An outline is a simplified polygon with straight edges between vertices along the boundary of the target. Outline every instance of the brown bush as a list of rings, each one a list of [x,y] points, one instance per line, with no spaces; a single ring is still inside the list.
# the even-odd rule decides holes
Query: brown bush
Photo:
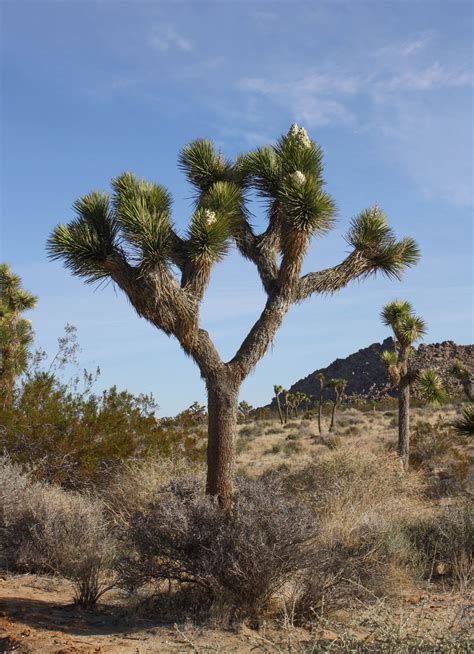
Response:
[[[362,596],[366,599],[397,592],[397,576],[402,581],[417,562],[417,552],[406,531],[406,525],[418,513],[423,482],[418,472],[402,475],[396,456],[377,455],[349,448],[332,451],[323,459],[286,476],[285,484],[289,491],[311,506],[320,528],[314,544],[312,561],[301,581],[296,607],[300,619],[312,619],[314,611],[323,605],[343,605],[356,596]]]
[[[122,561],[120,568],[122,585],[132,590],[152,581],[172,580],[201,588],[210,601],[229,606],[232,619],[248,616],[258,619],[265,610],[273,594],[308,564],[309,544],[315,533],[315,522],[310,513],[299,503],[289,499],[276,479],[252,481],[240,478],[237,483],[234,509],[231,515],[225,515],[212,498],[205,495],[201,481],[192,478],[174,480],[159,492],[158,497],[143,511],[136,514],[130,522],[125,538],[133,547],[133,552]]]
[[[446,507],[442,510],[424,518],[411,526],[410,535],[421,556],[425,577],[437,576],[454,581],[462,587],[467,587],[473,577],[474,529],[474,512],[471,504],[464,500],[457,504]]]
[[[0,510],[2,534],[2,554],[5,564],[11,569],[43,573],[58,573],[72,582],[75,589],[75,602],[84,607],[91,607],[111,585],[111,570],[115,555],[115,543],[109,535],[101,503],[84,495],[65,491],[58,487],[34,481],[17,466],[4,459],[0,463]]]

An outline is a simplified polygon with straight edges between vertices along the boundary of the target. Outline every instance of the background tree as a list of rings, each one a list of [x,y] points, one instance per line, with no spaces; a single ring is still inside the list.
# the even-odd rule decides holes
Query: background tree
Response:
[[[329,432],[332,432],[334,428],[335,422],[336,409],[340,404],[342,402],[344,391],[347,385],[347,380],[340,378],[335,378],[328,381],[327,386],[333,390],[335,394],[331,414],[331,419],[330,423]]]
[[[74,205],[76,216],[69,224],[56,227],[47,243],[51,259],[61,259],[70,271],[91,283],[111,279],[127,296],[138,314],[167,334],[175,337],[187,355],[195,361],[206,384],[208,396],[208,456],[207,492],[218,497],[221,505],[228,511],[232,502],[238,394],[241,384],[266,352],[291,305],[304,301],[314,294],[334,293],[353,280],[379,272],[398,279],[403,270],[417,261],[419,253],[414,241],[407,238],[397,241],[379,207],[365,210],[353,220],[346,239],[351,249],[345,260],[334,267],[301,276],[302,263],[313,236],[324,234],[333,227],[336,208],[334,201],[324,189],[322,151],[308,136],[305,130],[294,125],[273,147],[263,147],[239,157],[234,164],[215,151],[211,142],[198,140],[185,147],[180,154],[180,166],[195,190],[195,205],[187,234],[179,236],[171,222],[171,197],[165,188],[126,173],[112,180],[112,198],[105,193],[93,192],[80,198]],[[224,256],[233,241],[243,256],[255,265],[267,297],[265,307],[232,359],[227,362],[222,361],[208,333],[200,327],[199,309],[214,264]],[[247,195],[252,190],[266,201],[268,225],[262,233],[256,234],[250,223]]]
[[[469,401],[474,401],[473,382],[469,371],[466,367],[460,360],[456,359],[452,363],[450,370],[451,374],[461,383],[463,390],[466,396]]]
[[[279,385],[274,385],[274,392],[276,400],[277,407],[281,424],[283,425],[284,424],[284,420],[281,407],[280,396],[283,392],[283,387]]]
[[[320,373],[316,376],[319,384],[319,388],[320,392],[319,393],[318,406],[317,411],[318,409],[318,429],[320,435],[322,432],[322,426],[321,422],[322,416],[323,396],[325,384],[326,384],[326,380],[324,374]]]
[[[242,417],[246,420],[248,419],[252,410],[253,410],[253,406],[248,403],[247,401],[243,400],[239,403],[238,410],[239,412]]]
[[[408,469],[409,461],[410,426],[410,389],[416,382],[420,398],[432,404],[439,403],[443,398],[442,382],[438,375],[432,370],[417,370],[410,364],[414,353],[413,343],[422,338],[426,331],[426,326],[424,320],[414,314],[412,306],[406,300],[395,300],[384,307],[381,313],[382,322],[393,329],[395,344],[395,351],[383,351],[382,356],[382,361],[386,368],[392,385],[398,388],[399,408],[398,435],[398,453],[404,469]]]
[[[17,377],[26,370],[29,348],[33,340],[33,332],[30,321],[22,317],[22,313],[35,307],[38,299],[23,288],[20,277],[14,274],[7,264],[0,264],[0,402],[4,405],[11,402]]]

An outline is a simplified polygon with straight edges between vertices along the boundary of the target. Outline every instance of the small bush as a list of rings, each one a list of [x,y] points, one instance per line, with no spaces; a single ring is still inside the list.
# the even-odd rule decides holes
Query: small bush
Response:
[[[413,541],[422,556],[425,576],[429,577],[433,575],[451,579],[463,587],[467,587],[472,579],[474,543],[474,512],[471,505],[467,502],[463,502],[457,505],[446,507],[440,512],[413,525],[410,532]]]
[[[236,442],[236,455],[239,455],[249,449],[249,442],[247,439],[243,438],[238,438]]]
[[[285,485],[290,493],[311,506],[319,526],[311,563],[302,580],[296,610],[302,620],[311,619],[313,611],[324,605],[341,606],[355,596],[362,596],[366,600],[378,595],[388,595],[397,590],[401,582],[417,564],[417,551],[406,531],[406,523],[419,512],[422,483],[419,473],[412,472],[402,476],[396,456],[377,455],[351,447],[326,453],[325,458],[286,475]]]
[[[201,482],[193,478],[175,480],[161,490],[156,500],[131,519],[125,538],[133,547],[133,551],[120,565],[121,583],[127,588],[133,590],[149,582],[173,581],[201,588],[211,602],[229,606],[233,618],[251,617],[258,618],[266,608],[273,594],[307,564],[309,543],[315,532],[314,521],[311,515],[301,504],[286,497],[280,484],[273,477],[260,480],[238,479],[233,512],[229,515],[225,514],[213,499],[205,495]]]
[[[302,446],[300,442],[291,440],[285,443],[283,447],[283,451],[286,456],[292,456],[302,451]]]
[[[58,573],[72,582],[75,589],[75,603],[89,609],[110,587],[110,572],[115,554],[115,545],[108,533],[102,505],[89,497],[31,480],[30,476],[6,460],[0,462],[0,507],[3,557],[6,565],[14,569],[35,572]]]
[[[413,429],[410,452],[410,464],[415,468],[421,468],[431,474],[431,492],[435,495],[444,495],[456,493],[461,489],[468,476],[470,461],[470,457],[461,449],[462,437],[455,433],[450,425],[445,423],[440,419],[434,425],[425,421],[418,422]]]

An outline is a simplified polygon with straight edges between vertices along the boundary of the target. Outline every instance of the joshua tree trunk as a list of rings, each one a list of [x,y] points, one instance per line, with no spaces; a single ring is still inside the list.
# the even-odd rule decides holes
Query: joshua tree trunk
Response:
[[[332,432],[334,427],[335,417],[336,410],[337,406],[337,402],[335,401],[333,404],[330,423],[329,432]]]
[[[224,510],[230,511],[232,503],[234,470],[235,464],[235,442],[238,408],[238,388],[228,385],[223,388],[222,385],[208,382],[208,429],[207,474],[206,493],[218,497],[219,503]]]
[[[284,423],[284,421],[281,407],[279,395],[280,394],[276,393],[276,399],[277,407],[281,424],[283,425]]]
[[[409,465],[409,452],[410,430],[409,416],[410,406],[410,384],[408,380],[402,378],[399,387],[399,402],[398,449],[398,453],[404,470],[407,470]]]
[[[474,399],[474,390],[473,385],[474,387],[472,380],[468,377],[464,378],[466,379],[461,380],[462,387],[465,394],[469,401],[473,401]]]
[[[320,435],[322,432],[321,420],[322,416],[322,398],[319,399],[318,412],[318,429]]]

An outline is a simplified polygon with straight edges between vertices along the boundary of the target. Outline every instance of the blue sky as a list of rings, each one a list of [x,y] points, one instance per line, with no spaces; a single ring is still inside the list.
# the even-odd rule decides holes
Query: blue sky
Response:
[[[396,297],[408,298],[429,324],[426,342],[451,339],[461,343],[472,342],[473,65],[472,2],[448,1],[299,2],[247,1],[148,1],[2,0],[2,131],[1,256],[22,276],[25,286],[41,298],[32,316],[39,346],[52,351],[66,321],[78,326],[82,366],[102,368],[100,386],[117,385],[135,392],[153,392],[164,416],[172,414],[198,400],[205,401],[205,390],[194,364],[181,353],[178,344],[135,316],[125,298],[111,286],[95,291],[46,258],[45,242],[53,226],[70,218],[73,200],[92,189],[108,190],[110,178],[127,169],[166,186],[174,193],[174,222],[184,231],[190,212],[190,191],[177,167],[177,154],[184,144],[200,136],[214,140],[229,157],[275,140],[295,120],[324,148],[327,186],[337,201],[339,222],[331,235],[315,241],[305,263],[305,272],[338,263],[345,255],[344,233],[352,216],[378,201],[398,235],[415,236],[423,253],[421,262],[398,283],[380,279],[356,283],[332,298],[315,298],[290,312],[272,347],[242,389],[241,397],[256,405],[269,400],[274,382],[287,386],[316,369],[388,335],[378,318],[382,304]],[[252,265],[233,254],[215,268],[201,316],[225,360],[231,357],[263,307],[264,297]],[[253,222],[263,225],[261,207],[255,205]]]

